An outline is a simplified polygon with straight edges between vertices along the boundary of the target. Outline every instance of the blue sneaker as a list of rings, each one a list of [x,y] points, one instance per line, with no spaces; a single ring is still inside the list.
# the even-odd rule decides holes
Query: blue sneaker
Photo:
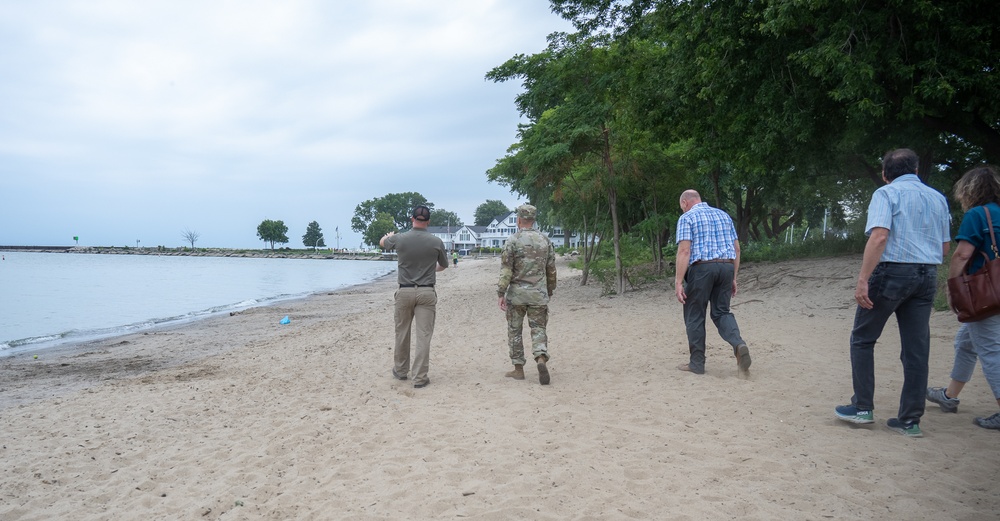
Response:
[[[918,423],[904,423],[896,418],[891,418],[887,421],[887,425],[890,429],[908,437],[919,438],[923,436]]]
[[[861,410],[853,405],[843,405],[835,407],[835,413],[838,418],[844,421],[859,424],[869,424],[874,422],[873,411],[869,410]]]

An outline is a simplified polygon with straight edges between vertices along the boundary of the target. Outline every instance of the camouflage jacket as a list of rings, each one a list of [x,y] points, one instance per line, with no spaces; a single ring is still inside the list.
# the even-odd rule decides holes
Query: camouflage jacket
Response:
[[[501,258],[502,270],[498,285],[498,295],[507,299],[512,305],[546,305],[556,286],[555,254],[552,245],[546,236],[534,229],[522,229],[508,239],[503,249]]]

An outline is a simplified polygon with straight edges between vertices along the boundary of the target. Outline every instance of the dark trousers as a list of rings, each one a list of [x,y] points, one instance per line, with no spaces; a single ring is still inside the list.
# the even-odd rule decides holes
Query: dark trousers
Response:
[[[875,384],[874,369],[874,347],[891,315],[895,313],[899,331],[904,379],[897,418],[904,423],[918,423],[924,412],[927,381],[930,337],[929,321],[937,286],[937,269],[936,265],[889,263],[880,263],[869,278],[869,297],[874,305],[873,309],[857,308],[850,343],[854,396],[851,403],[862,410],[874,410],[873,396]]]
[[[684,289],[687,297],[683,309],[690,354],[689,367],[692,372],[703,373],[705,369],[706,319],[706,308],[710,307],[710,316],[717,329],[720,336],[734,348],[744,343],[736,320],[730,309],[730,305],[735,267],[730,263],[703,263],[690,265],[685,276]]]

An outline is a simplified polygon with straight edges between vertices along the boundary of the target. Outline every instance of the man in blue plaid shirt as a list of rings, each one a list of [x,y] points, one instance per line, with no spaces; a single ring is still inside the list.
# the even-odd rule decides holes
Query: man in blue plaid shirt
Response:
[[[689,363],[678,366],[680,370],[700,374],[705,373],[706,307],[711,304],[710,316],[721,337],[732,346],[741,372],[745,374],[750,366],[751,360],[748,347],[742,338],[735,318],[730,309],[731,298],[737,294],[737,277],[740,261],[740,246],[732,219],[727,213],[703,202],[697,190],[687,190],[680,196],[680,205],[683,213],[678,222],[676,237],[678,245],[676,261],[675,290],[677,300],[682,303],[690,354]]]

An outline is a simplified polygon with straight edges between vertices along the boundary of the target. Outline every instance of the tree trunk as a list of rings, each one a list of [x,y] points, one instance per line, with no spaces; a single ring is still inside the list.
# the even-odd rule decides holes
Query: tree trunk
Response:
[[[608,171],[608,196],[612,220],[613,241],[616,272],[616,280],[617,294],[621,296],[624,292],[624,275],[621,255],[620,242],[620,232],[617,208],[617,191],[615,185],[615,174],[610,152],[610,146],[609,129],[605,126],[602,133],[604,141],[603,152],[603,161]]]
[[[751,217],[753,205],[756,204],[756,191],[749,187],[746,191],[746,200],[744,204],[742,194],[737,194],[735,198],[736,206],[736,214],[735,224],[738,240],[744,243],[748,241]]]
[[[715,204],[713,205],[717,208],[722,208],[722,198],[720,184],[720,175],[719,168],[716,166],[712,171],[710,175],[712,180],[713,186]]]
[[[982,148],[988,162],[995,163],[1000,161],[1000,133],[990,125],[984,122],[982,118],[976,116],[970,121],[965,121],[960,118],[924,116],[923,120],[924,126],[939,132],[947,132],[960,137],[966,141]],[[924,164],[921,160],[921,177],[931,174],[932,168],[923,169]]]
[[[653,245],[652,243],[653,251],[654,271],[658,276],[662,271],[663,266],[662,257],[662,246],[660,237],[660,233],[655,233],[653,239]]]
[[[662,271],[663,266],[662,251],[662,234],[658,229],[653,229],[651,239],[652,257],[654,265],[654,271],[658,276]],[[657,209],[657,199],[654,193],[652,200],[652,210],[651,214],[654,216],[658,216]],[[650,212],[646,212],[646,217],[648,221],[650,218]],[[645,203],[643,207],[645,210]]]
[[[620,239],[621,241],[617,210],[617,191],[613,186],[608,189],[608,195],[611,211],[613,234],[613,242],[615,263],[617,295],[622,295],[624,292],[624,274],[620,244]]]
[[[854,156],[854,159],[868,178],[872,180],[877,187],[880,187],[884,185],[884,181],[882,179],[882,172],[881,167],[872,167],[862,156]]]
[[[801,214],[794,211],[787,217],[783,224],[780,219],[786,215],[778,209],[772,209],[770,213],[771,217],[771,227],[774,237],[777,237],[792,225],[797,224],[801,221]]]
[[[589,247],[587,244],[587,240],[589,228],[587,224],[586,215],[583,219],[584,228],[583,235],[584,265],[581,280],[581,286],[585,286],[589,279],[589,270],[591,261],[596,258],[596,254],[600,244],[600,241],[595,226],[595,231],[591,236]],[[599,204],[595,207],[595,223],[599,221],[600,209]]]
[[[929,184],[930,178],[934,168],[934,153],[932,149],[921,149],[917,151],[918,153],[918,176],[925,184]]]
[[[591,251],[593,248],[593,242],[589,245],[587,244],[587,240],[589,229],[586,216],[583,216],[583,222],[582,241],[581,241],[583,260],[583,266],[580,286],[584,286],[587,284],[589,276],[589,270],[591,258]]]

